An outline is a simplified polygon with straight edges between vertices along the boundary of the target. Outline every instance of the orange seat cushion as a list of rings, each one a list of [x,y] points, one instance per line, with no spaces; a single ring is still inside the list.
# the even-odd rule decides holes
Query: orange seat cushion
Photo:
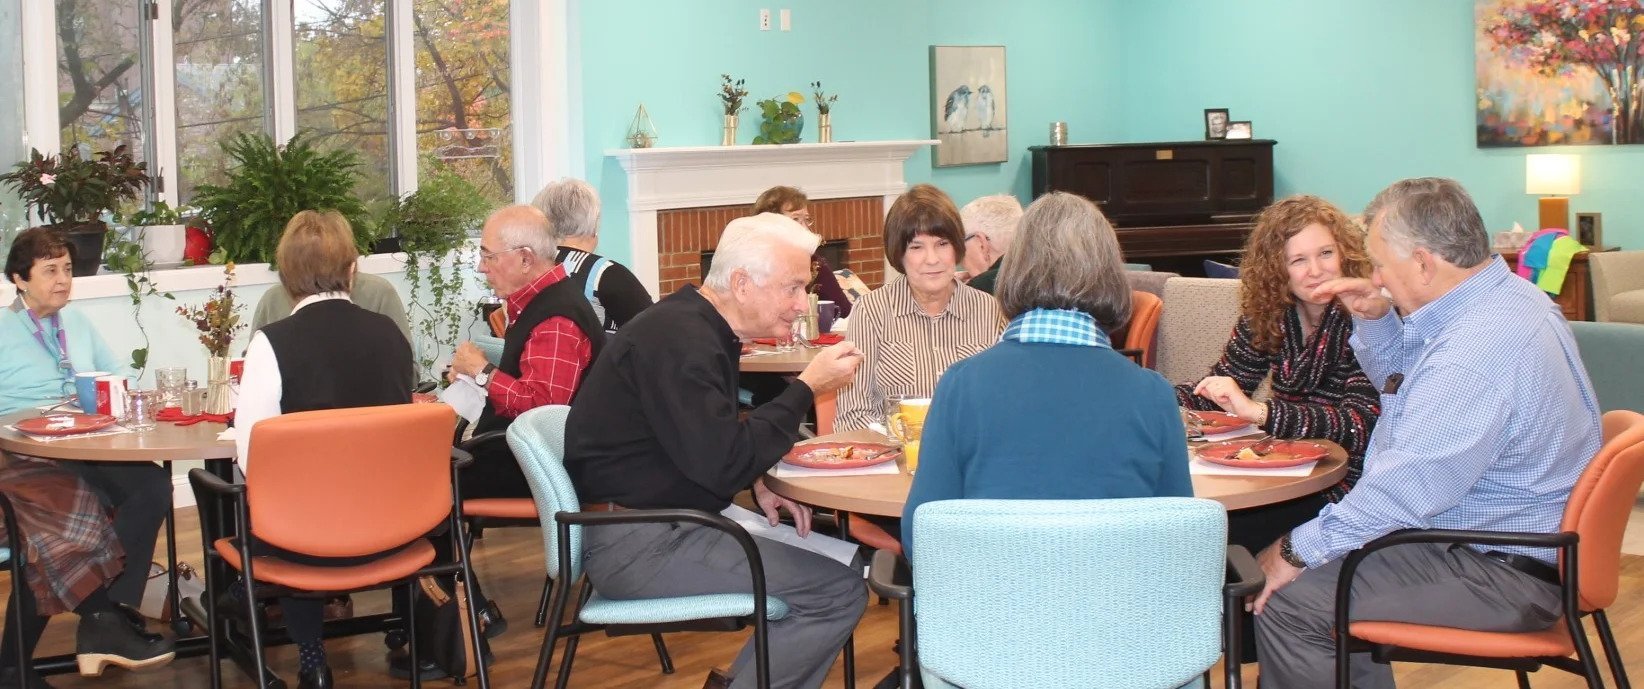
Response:
[[[320,566],[300,564],[269,556],[255,556],[254,578],[258,581],[306,591],[344,591],[368,587],[407,577],[434,561],[435,553],[431,544],[425,539],[419,539],[396,552],[377,560],[365,564],[345,566]],[[214,547],[229,565],[237,570],[242,570],[240,554],[232,539],[223,538],[215,541]]]
[[[875,549],[886,550],[899,556],[903,554],[902,548],[898,535],[892,535],[876,524],[865,519],[851,519],[849,532],[851,539]]]
[[[534,500],[527,498],[481,498],[464,500],[462,504],[462,515],[469,517],[480,517],[526,519],[537,519],[538,513]]]
[[[1488,632],[1397,622],[1368,621],[1351,623],[1350,632],[1353,637],[1376,644],[1392,645],[1411,649],[1451,654],[1496,658],[1564,657],[1572,655],[1575,651],[1564,620],[1560,620],[1549,629],[1532,632]]]

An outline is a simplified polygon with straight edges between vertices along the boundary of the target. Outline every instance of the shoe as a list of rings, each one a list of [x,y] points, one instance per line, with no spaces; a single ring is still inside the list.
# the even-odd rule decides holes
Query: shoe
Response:
[[[711,669],[703,685],[703,689],[728,689],[733,678],[725,671],[718,668]]]
[[[333,689],[335,686],[330,668],[326,665],[322,665],[311,672],[304,671],[299,673],[299,682],[298,689]]]
[[[16,668],[0,669],[0,688],[9,689],[16,687],[22,687],[26,689],[53,689],[53,687],[37,674],[31,671],[26,673],[26,683],[21,682],[18,675],[20,671]]]
[[[487,640],[494,639],[507,631],[508,624],[494,600],[488,603],[486,607],[479,612],[480,625]]]
[[[409,654],[390,654],[388,663],[390,676],[397,679],[409,679],[411,675],[409,668]],[[421,680],[434,680],[449,677],[448,673],[425,654],[420,660],[418,673]]]
[[[152,643],[137,635],[119,611],[105,611],[81,615],[77,631],[76,658],[81,676],[100,676],[107,665],[111,664],[131,670],[141,670],[160,667],[170,663],[175,657],[172,641],[162,639]]]
[[[148,630],[148,619],[137,610],[128,606],[116,603],[114,607],[129,624],[138,637],[149,643],[155,643],[165,640],[161,634],[153,633]]]

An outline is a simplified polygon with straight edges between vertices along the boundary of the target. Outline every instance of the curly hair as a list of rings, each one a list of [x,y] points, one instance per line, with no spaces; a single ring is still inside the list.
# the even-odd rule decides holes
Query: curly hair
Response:
[[[1334,240],[1342,277],[1368,277],[1372,269],[1366,250],[1364,230],[1338,207],[1319,197],[1311,195],[1295,195],[1273,203],[1260,213],[1244,247],[1240,271],[1240,313],[1248,321],[1253,337],[1253,346],[1264,352],[1277,352],[1282,341],[1282,330],[1287,310],[1295,303],[1286,262],[1285,246],[1288,240],[1310,225],[1319,224],[1329,230]]]

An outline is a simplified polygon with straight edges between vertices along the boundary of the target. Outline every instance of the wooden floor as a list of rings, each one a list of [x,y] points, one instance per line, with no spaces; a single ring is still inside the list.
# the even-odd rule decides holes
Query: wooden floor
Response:
[[[488,530],[475,548],[477,566],[486,591],[497,599],[510,621],[510,629],[492,643],[497,660],[491,669],[494,688],[527,687],[543,636],[531,623],[544,571],[540,537],[534,528]],[[673,675],[661,675],[648,638],[588,636],[580,646],[571,685],[580,688],[655,687],[661,689],[698,689],[709,667],[728,665],[746,635],[693,633],[666,637],[678,671]],[[1621,598],[1610,612],[1632,677],[1644,679],[1644,556],[1624,556]],[[388,678],[380,634],[333,640],[327,646],[339,688],[407,686],[406,682]],[[102,679],[63,675],[47,678],[57,688],[148,689],[155,687],[209,687],[208,661],[204,658],[181,659],[164,669],[135,675],[112,669]],[[866,689],[894,668],[897,659],[891,648],[897,635],[895,606],[870,605],[856,635],[858,684]],[[1446,689],[1477,689],[1514,686],[1511,672],[1400,664],[1395,670],[1401,687],[1442,687]],[[73,652],[75,616],[65,615],[54,619],[38,652],[43,655]],[[197,522],[191,509],[179,513],[179,548],[183,561],[200,564]],[[272,666],[295,687],[296,652],[290,646],[270,651]],[[1546,669],[1535,677],[1536,688],[1584,687],[1576,677]],[[387,609],[384,594],[356,595],[356,612],[369,613]],[[250,689],[254,684],[225,664],[225,688]],[[843,687],[842,670],[836,665],[827,687]],[[1255,667],[1245,669],[1246,686],[1254,686]],[[452,686],[448,681],[434,681],[425,685],[435,688]],[[0,584],[0,595],[10,593]]]

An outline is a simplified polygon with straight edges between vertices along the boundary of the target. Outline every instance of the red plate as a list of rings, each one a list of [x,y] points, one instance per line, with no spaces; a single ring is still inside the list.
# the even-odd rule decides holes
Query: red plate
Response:
[[[793,466],[817,469],[842,469],[868,467],[895,460],[901,453],[892,445],[877,443],[820,442],[797,445],[784,457],[784,461]]]
[[[1197,411],[1193,413],[1205,423],[1201,428],[1204,435],[1212,435],[1251,425],[1250,422],[1231,414],[1223,412]]]
[[[1261,459],[1243,459],[1238,457],[1239,452],[1257,443],[1259,439],[1233,440],[1207,444],[1195,450],[1199,457],[1209,462],[1230,466],[1249,468],[1282,468],[1296,466],[1328,457],[1329,449],[1317,443],[1299,440],[1277,441],[1272,443],[1270,451]]]
[[[56,413],[17,421],[15,427],[19,430],[36,435],[53,436],[61,436],[88,433],[108,428],[116,423],[116,418],[107,415],[75,413]],[[55,419],[66,418],[73,420],[73,425],[66,428],[52,426]]]

